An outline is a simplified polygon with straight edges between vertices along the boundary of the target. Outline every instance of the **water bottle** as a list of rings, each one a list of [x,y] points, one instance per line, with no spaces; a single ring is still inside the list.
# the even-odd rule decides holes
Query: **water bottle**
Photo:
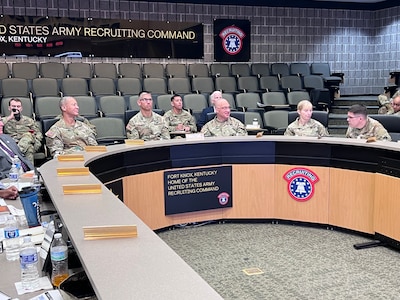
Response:
[[[22,174],[24,173],[23,170],[22,166],[21,161],[18,156],[19,155],[15,155],[12,161],[12,162],[16,167],[20,176]]]
[[[22,287],[26,290],[31,290],[35,289],[39,287],[39,274],[37,266],[38,262],[38,256],[36,248],[32,242],[30,236],[24,236],[23,243],[21,247],[20,254],[21,278]]]
[[[19,256],[20,247],[19,238],[19,231],[17,223],[13,215],[8,215],[4,230],[4,234],[6,245],[5,244],[6,259],[10,261],[18,260]]]
[[[12,182],[17,183],[19,179],[19,172],[15,164],[12,164],[11,168],[9,172],[9,178],[10,182]]]
[[[68,266],[68,248],[65,242],[62,237],[62,233],[56,233],[52,242],[50,250],[50,254],[52,265],[52,274],[51,278],[53,286],[58,287],[62,281],[69,277]]]

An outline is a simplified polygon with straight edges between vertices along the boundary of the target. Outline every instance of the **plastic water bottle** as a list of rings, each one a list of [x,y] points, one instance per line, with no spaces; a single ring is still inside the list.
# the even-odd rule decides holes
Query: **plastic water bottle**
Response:
[[[59,287],[60,283],[64,280],[69,277],[68,266],[68,248],[65,242],[62,237],[61,233],[54,234],[54,238],[50,249],[50,253],[52,265],[52,273],[51,280],[52,278],[52,283],[55,287]]]
[[[38,256],[36,248],[32,242],[30,236],[25,236],[21,247],[20,254],[21,278],[22,287],[26,290],[31,290],[36,289],[39,285],[39,275],[37,266],[38,262]]]
[[[19,179],[19,172],[15,164],[12,164],[11,168],[9,172],[9,180],[12,182],[17,183]]]
[[[5,225],[4,232],[5,239],[6,244],[5,249],[6,255],[6,259],[10,261],[18,260],[19,256],[20,247],[19,238],[19,231],[17,223],[13,215],[8,215],[7,217],[7,221]]]
[[[22,174],[24,173],[23,170],[22,166],[21,161],[18,156],[19,155],[15,155],[12,162],[16,167],[20,176]]]

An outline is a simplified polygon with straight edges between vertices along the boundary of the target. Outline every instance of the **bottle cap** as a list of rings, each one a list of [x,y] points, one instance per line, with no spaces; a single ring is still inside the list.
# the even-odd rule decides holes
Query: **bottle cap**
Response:
[[[55,233],[54,236],[54,238],[58,238],[57,239],[62,237],[62,234],[60,233]]]

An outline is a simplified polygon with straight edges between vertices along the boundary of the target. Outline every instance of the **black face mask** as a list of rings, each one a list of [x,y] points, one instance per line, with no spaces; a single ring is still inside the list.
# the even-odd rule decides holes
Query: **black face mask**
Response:
[[[15,108],[13,109],[12,110],[14,114],[14,118],[17,120],[15,121],[20,121],[21,117],[21,116],[20,112],[16,109]]]

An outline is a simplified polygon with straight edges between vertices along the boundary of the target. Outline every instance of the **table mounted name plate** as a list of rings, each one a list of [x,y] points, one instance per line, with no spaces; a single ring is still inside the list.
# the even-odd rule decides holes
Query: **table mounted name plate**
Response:
[[[73,167],[71,168],[57,168],[57,176],[85,176],[89,175],[89,168],[87,167]]]
[[[65,195],[76,194],[100,194],[102,191],[101,184],[72,184],[68,185],[63,185],[63,192]]]
[[[100,226],[87,226],[83,227],[84,235],[85,240],[103,239],[118,238],[124,238],[137,237],[137,225],[102,225]]]
[[[86,146],[85,149],[86,152],[107,152],[107,149],[105,145],[98,145],[96,146]]]
[[[144,140],[136,139],[126,139],[125,142],[126,145],[144,145]]]
[[[66,155],[61,155],[57,156],[58,161],[84,161],[84,157],[83,154],[68,154]]]

